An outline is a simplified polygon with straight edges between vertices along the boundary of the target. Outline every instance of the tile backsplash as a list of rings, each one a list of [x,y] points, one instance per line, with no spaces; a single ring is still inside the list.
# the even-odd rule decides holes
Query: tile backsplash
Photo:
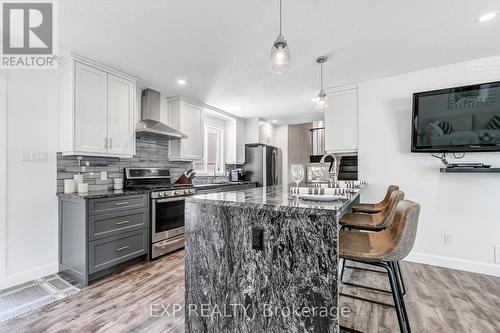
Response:
[[[180,175],[192,167],[192,162],[173,162],[168,160],[168,140],[164,138],[149,136],[137,136],[136,147],[136,155],[132,158],[95,157],[89,156],[64,156],[60,153],[57,154],[57,192],[64,192],[64,179],[73,179],[73,176],[80,173],[84,175],[84,182],[89,184],[89,191],[97,191],[111,189],[113,188],[113,178],[124,178],[124,168],[131,167],[148,167],[169,168],[172,176],[172,182],[176,181]],[[215,179],[211,176],[198,176],[192,181],[195,183],[212,183]],[[217,176],[215,181],[219,182],[228,181],[228,176]],[[242,167],[242,165],[226,165],[226,174],[231,169],[237,167]],[[101,180],[101,171],[107,171],[107,180]],[[82,171],[82,167],[85,167],[85,171]]]
[[[129,167],[153,167],[170,168],[173,183],[180,175],[192,167],[192,162],[172,162],[168,160],[168,140],[159,137],[145,136],[138,136],[136,143],[136,155],[132,158],[124,158],[81,156],[64,156],[60,153],[57,154],[57,191],[61,193],[64,189],[64,179],[72,179],[75,174],[84,174],[84,182],[89,184],[89,191],[95,191],[113,189],[113,178],[124,178],[124,168]],[[107,171],[107,180],[101,180],[101,171]],[[82,173],[82,166],[86,168]],[[86,166],[88,162],[89,166]]]

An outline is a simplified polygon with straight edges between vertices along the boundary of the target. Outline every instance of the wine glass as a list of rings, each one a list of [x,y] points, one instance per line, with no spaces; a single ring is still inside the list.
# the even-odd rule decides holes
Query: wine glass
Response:
[[[293,164],[291,167],[291,176],[292,180],[296,183],[297,192],[298,194],[298,184],[303,180],[304,176],[304,169],[303,165],[299,164]]]
[[[315,177],[316,183],[316,187],[319,187],[319,182],[323,175],[323,169],[320,167],[312,167],[311,170],[311,174],[314,179]]]

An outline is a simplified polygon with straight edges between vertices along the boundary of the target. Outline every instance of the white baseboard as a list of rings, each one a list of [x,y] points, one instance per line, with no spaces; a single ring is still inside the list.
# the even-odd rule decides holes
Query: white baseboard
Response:
[[[17,273],[11,275],[7,275],[4,279],[0,279],[0,290],[24,283],[45,276],[53,274],[58,272],[58,263],[53,263],[44,266],[36,267],[36,268]]]
[[[422,253],[413,252],[404,260],[413,262],[431,265],[460,270],[476,273],[484,274],[493,276],[500,277],[500,265],[481,262],[477,262],[473,261],[441,256],[433,255]]]

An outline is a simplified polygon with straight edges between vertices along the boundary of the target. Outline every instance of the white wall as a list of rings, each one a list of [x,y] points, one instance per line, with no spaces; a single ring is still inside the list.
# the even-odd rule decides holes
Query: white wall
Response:
[[[6,237],[5,276],[0,281],[0,289],[45,275],[57,272],[58,246],[56,179],[56,152],[58,148],[58,72],[50,70],[31,70],[29,71],[9,71],[7,75],[7,168]],[[48,152],[48,162],[27,162],[23,160],[23,151]]]
[[[494,264],[494,244],[500,244],[500,174],[448,174],[440,173],[441,162],[427,154],[410,153],[410,134],[412,94],[416,92],[476,83],[500,80],[500,57],[493,57],[414,72],[403,75],[364,82],[359,85],[359,178],[368,181],[369,185],[361,200],[368,202],[381,199],[389,184],[398,184],[405,193],[407,198],[416,201],[422,205],[417,240],[409,260],[500,276],[500,264]],[[467,155],[464,161],[475,161],[500,166],[500,153],[476,153]],[[454,245],[444,245],[444,232],[452,235]]]
[[[304,167],[304,178],[303,182],[307,181],[307,167],[310,161],[310,130],[312,127],[312,123],[303,123],[305,124],[289,125],[288,146],[289,144],[288,163],[288,170],[290,182],[294,183],[292,179],[290,173],[292,164],[302,164]]]
[[[6,185],[7,180],[6,176],[7,160],[7,104],[6,75],[6,71],[0,71],[0,281],[5,278],[6,268],[6,216],[6,197],[7,192]]]

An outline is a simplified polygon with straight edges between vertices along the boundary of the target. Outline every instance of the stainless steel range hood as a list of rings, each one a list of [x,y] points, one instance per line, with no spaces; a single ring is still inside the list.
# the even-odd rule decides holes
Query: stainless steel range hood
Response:
[[[150,89],[146,89],[142,91],[141,104],[141,121],[138,122],[136,126],[136,133],[143,133],[165,137],[171,139],[186,139],[188,136],[171,127],[161,122],[160,121],[160,92]]]

